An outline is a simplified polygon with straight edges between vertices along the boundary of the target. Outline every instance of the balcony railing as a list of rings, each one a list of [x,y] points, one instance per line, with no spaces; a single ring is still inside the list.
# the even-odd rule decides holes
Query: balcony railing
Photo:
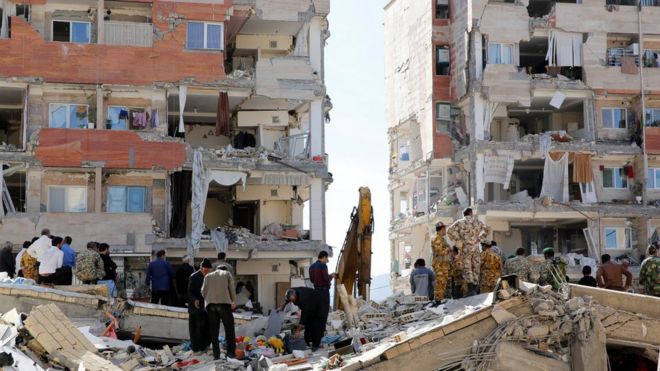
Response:
[[[622,66],[622,59],[626,57],[635,57],[635,64],[639,67],[639,55],[634,51],[632,47],[623,48],[622,46],[618,48],[612,48],[608,49],[607,60],[608,66]]]
[[[308,159],[310,154],[309,149],[309,133],[304,133],[281,138],[280,138],[276,144],[276,150],[281,153],[285,155],[289,159]]]
[[[110,21],[106,21],[104,25],[104,30],[105,34],[104,39],[104,44],[113,45],[141,46],[148,47],[152,47],[153,33],[153,25],[149,23],[126,22]]]

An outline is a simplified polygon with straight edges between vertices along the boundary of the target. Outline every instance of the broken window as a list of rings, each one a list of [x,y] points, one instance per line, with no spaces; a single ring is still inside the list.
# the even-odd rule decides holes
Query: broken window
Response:
[[[450,75],[450,55],[448,46],[436,46],[436,75]]]
[[[224,25],[221,23],[195,22],[189,21],[187,27],[187,49],[206,49],[221,50],[223,49]]]
[[[606,227],[608,228],[604,228],[604,240],[606,249],[632,249],[632,232],[630,228],[619,227],[615,228],[611,227]]]
[[[66,21],[58,21],[52,21],[52,41],[82,43],[91,43],[91,26],[90,22]]]
[[[89,105],[50,103],[49,108],[50,114],[49,127],[54,128],[88,128]]]
[[[488,57],[487,62],[490,64],[518,64],[515,61],[515,45],[506,43],[488,43]]]
[[[603,108],[601,111],[602,128],[621,129],[627,129],[627,116],[628,116],[626,108]]]
[[[436,0],[436,4],[435,15],[436,19],[448,19],[449,17],[449,7],[448,0]]]
[[[106,210],[110,213],[144,213],[146,209],[145,205],[146,197],[146,187],[109,186],[107,192],[107,201]]]
[[[628,186],[628,181],[626,173],[623,167],[607,167],[603,169],[603,188],[622,189],[626,189]]]
[[[647,180],[647,189],[660,189],[660,168],[650,168],[648,169]]]
[[[82,213],[87,212],[87,190],[85,187],[71,186],[49,186],[48,191],[48,212],[59,212]]]

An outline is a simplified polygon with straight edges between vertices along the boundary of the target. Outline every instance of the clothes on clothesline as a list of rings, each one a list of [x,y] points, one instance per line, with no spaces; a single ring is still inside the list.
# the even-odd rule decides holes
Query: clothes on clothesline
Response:
[[[142,129],[147,127],[147,124],[149,120],[149,114],[146,112],[132,112],[131,119],[131,126],[133,127]]]
[[[129,119],[129,114],[128,110],[121,109],[119,113],[119,117],[118,117],[120,120],[125,119]]]
[[[544,167],[541,196],[548,196],[553,200],[559,202],[569,202],[568,184],[569,182],[568,175],[568,155],[565,153],[555,153],[546,157]],[[561,156],[558,158],[553,158],[553,157]]]
[[[254,135],[250,133],[244,132],[246,131],[241,131],[235,136],[234,141],[234,148],[239,149],[243,149],[249,147],[255,147],[256,145],[256,140]]]

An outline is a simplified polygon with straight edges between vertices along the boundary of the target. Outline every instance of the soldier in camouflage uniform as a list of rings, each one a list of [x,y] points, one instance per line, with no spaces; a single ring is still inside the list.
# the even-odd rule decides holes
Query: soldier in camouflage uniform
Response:
[[[103,278],[105,275],[104,263],[100,255],[96,250],[97,246],[95,242],[89,242],[87,245],[87,250],[77,255],[76,264],[76,277],[81,280],[85,284],[96,284],[98,280]]]
[[[644,294],[660,297],[660,250],[657,245],[651,244],[647,250],[647,258],[642,262],[639,277],[639,281],[644,289]]]
[[[452,250],[452,259],[450,272],[452,288],[451,289],[452,298],[456,299],[458,298],[462,298],[464,293],[467,291],[465,287],[465,283],[463,279],[463,269],[462,258],[460,254],[459,250],[455,245]]]
[[[492,292],[495,288],[497,282],[501,275],[502,269],[502,262],[500,257],[496,252],[492,250],[489,242],[487,243],[482,243],[481,261],[480,278],[480,293],[485,293]]]
[[[556,291],[561,287],[562,283],[566,281],[566,274],[568,263],[559,257],[554,257],[554,249],[548,247],[543,250],[543,252],[545,259],[540,268],[539,285],[543,286],[546,285],[551,285]]]
[[[449,244],[445,241],[444,237],[446,233],[446,226],[442,223],[438,223],[436,226],[436,235],[432,243],[433,257],[432,264],[435,277],[435,301],[438,302],[444,298],[449,278],[450,265],[452,252]]]
[[[505,261],[504,265],[503,274],[506,275],[516,275],[519,279],[527,282],[531,282],[531,269],[529,261],[525,258],[525,248],[518,248],[516,252],[516,256],[510,258]]]
[[[447,233],[449,237],[456,245],[459,249],[463,260],[464,279],[468,286],[468,292],[466,296],[476,295],[479,286],[480,256],[480,252],[479,243],[487,238],[492,230],[482,222],[473,217],[473,212],[471,208],[467,208],[463,213],[464,217],[456,221],[448,228]]]

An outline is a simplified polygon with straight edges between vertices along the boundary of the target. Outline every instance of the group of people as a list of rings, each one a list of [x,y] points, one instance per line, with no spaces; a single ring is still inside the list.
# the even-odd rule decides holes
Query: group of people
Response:
[[[425,259],[417,259],[410,277],[411,289],[414,295],[427,296],[438,303],[447,297],[460,298],[493,291],[502,275],[515,275],[524,281],[553,286],[555,290],[568,281],[567,274],[568,263],[560,257],[556,257],[553,248],[548,247],[543,250],[544,260],[538,268],[538,278],[532,272],[532,265],[525,256],[526,252],[524,248],[518,248],[515,255],[505,259],[497,247],[496,241],[485,241],[491,231],[489,227],[474,217],[472,209],[468,208],[464,210],[463,217],[447,227],[442,223],[436,224],[436,234],[432,242],[432,269],[426,268]],[[601,258],[602,263],[596,274],[596,278],[591,277],[591,266],[582,267],[584,276],[578,283],[579,284],[621,291],[627,291],[632,284],[633,278],[626,265],[613,262],[610,255],[604,254]],[[647,257],[642,263],[640,274],[640,283],[646,294],[660,296],[660,248],[656,242],[647,248]],[[446,240],[447,235],[456,245],[451,248]]]
[[[70,236],[62,237],[52,235],[49,229],[43,229],[41,235],[23,243],[23,247],[14,258],[12,252],[13,244],[7,241],[0,253],[0,272],[6,272],[9,278],[20,277],[33,280],[39,284],[60,285],[72,285],[74,275],[85,284],[94,284],[101,282],[108,284],[110,291],[114,292],[117,275],[117,264],[111,259],[109,245],[105,243],[91,242],[87,243],[87,250],[77,254],[72,246],[73,240]]]

